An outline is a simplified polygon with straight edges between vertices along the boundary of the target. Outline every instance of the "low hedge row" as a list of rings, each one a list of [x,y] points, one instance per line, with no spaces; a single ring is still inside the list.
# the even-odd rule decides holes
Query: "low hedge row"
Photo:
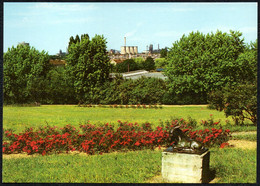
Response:
[[[11,131],[13,130],[4,130],[3,154],[8,154],[26,152],[28,155],[36,153],[44,155],[53,153],[57,153],[73,151],[77,151],[84,152],[88,154],[101,154],[115,151],[132,150],[153,149],[157,147],[165,147],[173,144],[173,142],[169,141],[169,130],[173,127],[180,125],[180,128],[192,139],[194,139],[202,143],[207,147],[217,146],[224,147],[231,136],[229,129],[223,130],[221,127],[201,130],[193,130],[189,123],[182,119],[168,122],[164,125],[158,126],[153,130],[150,123],[145,123],[140,126],[138,123],[132,123],[117,121],[119,122],[119,126],[116,130],[112,125],[106,124],[104,126],[98,127],[89,123],[82,125],[77,129],[70,125],[60,128],[47,126],[36,129],[30,128],[26,129],[23,133],[16,134]]]

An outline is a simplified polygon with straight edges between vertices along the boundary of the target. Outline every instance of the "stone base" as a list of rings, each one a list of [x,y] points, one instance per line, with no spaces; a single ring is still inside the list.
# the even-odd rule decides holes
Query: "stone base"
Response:
[[[169,182],[182,183],[205,183],[209,182],[209,167],[210,153],[211,152],[207,151],[202,154],[201,155],[171,152],[162,152],[162,178],[167,181]]]

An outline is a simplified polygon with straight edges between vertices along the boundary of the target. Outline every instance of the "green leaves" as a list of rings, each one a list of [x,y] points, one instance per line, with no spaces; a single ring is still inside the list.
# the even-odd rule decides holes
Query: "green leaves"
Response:
[[[182,95],[192,93],[208,93],[214,90],[219,89],[227,83],[234,83],[241,81],[241,78],[246,81],[253,79],[255,72],[256,74],[255,62],[250,64],[254,56],[252,55],[244,53],[245,47],[243,39],[241,39],[242,33],[233,31],[230,31],[230,34],[224,33],[217,31],[218,32],[205,35],[199,32],[192,32],[187,36],[183,35],[181,39],[173,44],[172,48],[169,49],[168,56],[168,64],[167,62],[165,73],[168,77],[168,81],[170,90],[173,94]]]
[[[78,35],[76,38],[71,37],[69,45],[69,53],[66,60],[67,64],[66,69],[68,73],[73,79],[75,92],[77,93],[76,96],[78,100],[86,101],[86,94],[90,94],[95,88],[101,86],[108,80],[109,76],[109,71],[110,67],[109,58],[106,53],[106,41],[103,36],[97,35],[90,40],[88,34],[82,34],[80,40]]]
[[[49,55],[44,51],[40,52],[34,48],[29,46],[18,45],[15,49],[15,47],[9,48],[7,52],[4,55],[4,99],[5,103],[9,104],[18,103],[25,103],[37,101],[40,102],[42,98],[39,97],[38,94],[43,91],[45,86],[47,86],[44,79],[51,67],[49,63]],[[41,95],[42,97],[45,95]]]

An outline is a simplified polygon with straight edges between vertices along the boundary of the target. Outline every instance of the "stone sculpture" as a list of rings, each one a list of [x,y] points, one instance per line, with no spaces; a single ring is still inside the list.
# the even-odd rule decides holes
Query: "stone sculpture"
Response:
[[[168,152],[175,152],[186,153],[197,154],[201,154],[206,151],[208,150],[199,142],[191,139],[183,133],[179,126],[176,127],[171,129],[169,133],[169,138],[170,142],[174,142],[173,146],[169,147],[164,151]]]

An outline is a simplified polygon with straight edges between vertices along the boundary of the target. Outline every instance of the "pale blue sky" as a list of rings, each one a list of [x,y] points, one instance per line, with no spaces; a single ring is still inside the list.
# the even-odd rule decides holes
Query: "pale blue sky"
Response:
[[[41,51],[44,50],[51,54],[57,54],[60,49],[65,52],[70,37],[87,33],[91,38],[96,34],[103,35],[107,40],[107,48],[119,50],[124,44],[124,38],[126,35],[126,44],[129,46],[138,46],[138,51],[141,52],[145,50],[147,45],[153,44],[156,50],[159,44],[160,48],[166,47],[171,47],[174,42],[180,39],[183,34],[188,34],[193,31],[199,31],[205,34],[219,30],[223,32],[229,32],[230,29],[237,31],[241,31],[246,42],[255,41],[257,37],[257,3],[251,3],[4,3],[4,53],[9,48],[16,45],[20,42],[28,42],[32,46]]]

